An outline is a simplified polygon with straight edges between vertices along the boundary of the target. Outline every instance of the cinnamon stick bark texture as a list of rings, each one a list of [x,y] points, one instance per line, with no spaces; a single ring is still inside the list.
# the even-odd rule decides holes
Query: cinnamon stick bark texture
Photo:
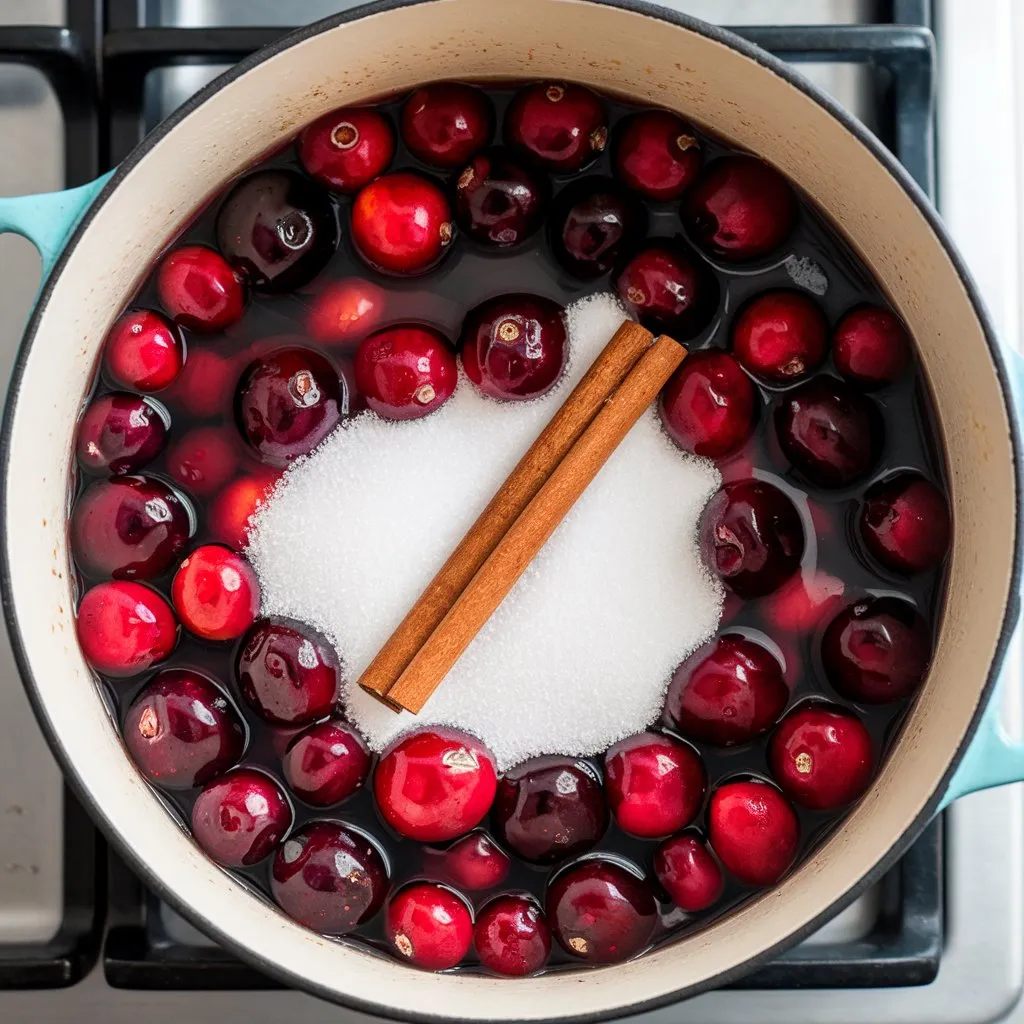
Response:
[[[502,537],[590,424],[607,400],[653,342],[653,334],[633,321],[623,323],[518,464],[361,677],[358,685],[397,711],[402,706],[386,696],[421,646],[426,642]]]
[[[430,696],[518,580],[522,573],[685,357],[687,351],[670,337],[662,336],[643,355],[505,533],[422,646],[415,653],[387,695],[389,701],[417,714]]]

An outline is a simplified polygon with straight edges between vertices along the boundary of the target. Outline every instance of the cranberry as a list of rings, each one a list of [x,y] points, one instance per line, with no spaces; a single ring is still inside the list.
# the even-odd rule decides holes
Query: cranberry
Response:
[[[547,756],[530,759],[505,773],[498,785],[494,806],[494,823],[498,838],[526,861],[547,864],[571,857],[592,847],[603,836],[608,824],[608,812],[601,784],[588,763],[568,757]]]
[[[245,312],[247,298],[245,286],[238,274],[219,252],[202,245],[186,245],[172,251],[163,260],[157,270],[156,281],[160,302],[176,323],[198,333],[209,334],[221,332],[239,321]]]
[[[455,967],[469,951],[473,937],[473,922],[471,912],[465,901],[451,890],[433,883],[415,883],[400,890],[389,901],[386,913],[386,931],[388,940],[395,952],[405,961],[427,970],[440,971]]]
[[[401,115],[401,128],[403,140],[412,154],[425,163],[442,168],[456,168],[464,164],[489,143],[494,132],[494,114],[490,102],[484,93],[472,86],[453,82],[439,82],[418,87],[403,104]]]
[[[575,277],[586,280],[597,278],[609,272],[622,254],[632,249],[642,241],[647,231],[647,212],[642,202],[623,190],[608,178],[593,176],[567,186],[556,198],[548,223],[551,252],[562,267]]]
[[[268,472],[239,478],[228,484],[213,500],[207,510],[207,527],[213,539],[237,550],[243,549],[247,544],[250,520],[259,506],[271,493],[279,477]]]
[[[364,260],[377,270],[398,275],[416,275],[431,269],[441,258],[454,238],[449,204],[440,188],[430,180],[409,172],[397,172],[378,178],[359,192],[352,206],[351,227],[353,241]]]
[[[371,410],[384,418],[402,420],[420,418],[434,411],[450,398],[458,382],[458,370],[454,352],[447,339],[439,332],[431,328],[414,324],[404,324],[382,329],[366,338],[359,346],[354,363],[356,385]]]
[[[243,754],[246,739],[244,727],[236,711],[219,687],[206,677],[190,670],[178,669],[161,671],[140,693],[128,710],[123,727],[124,740],[137,767],[147,779],[167,789],[188,789],[205,783],[235,765]]]
[[[783,396],[775,412],[775,425],[782,452],[792,465],[812,484],[826,488],[847,487],[870,472],[880,452],[883,432],[880,413],[874,402],[837,378],[821,375],[793,388]]]
[[[504,894],[490,901],[479,913],[474,928],[474,943],[482,966],[498,974],[516,977],[522,977],[535,973],[545,965],[551,948],[551,935],[541,908],[529,897],[522,895]]]
[[[798,804],[819,811],[834,811],[858,798],[870,784],[874,759],[873,744],[866,728],[854,715],[833,706],[808,705],[795,709],[786,716],[773,734],[768,751],[769,763],[773,777],[788,797]]]
[[[183,625],[192,633],[207,640],[224,641],[240,637],[254,622],[260,608],[260,587],[255,571],[241,555],[217,544],[206,544],[195,549],[181,563],[172,581],[171,593],[174,606]]]
[[[385,821],[401,835],[423,842],[440,842],[462,835],[478,824],[488,812],[494,799],[497,779],[493,756],[475,737],[452,729],[430,726],[402,736],[381,756],[374,777],[374,793],[379,811]]]
[[[642,733],[613,745],[605,756],[605,771],[608,802],[619,827],[626,833],[643,838],[655,838],[668,835],[688,825],[699,810],[705,789],[706,775],[700,757],[693,749],[670,738],[652,733]]]
[[[693,251],[680,242],[653,242],[635,254],[618,273],[615,279],[615,287],[620,298],[630,313],[652,331],[664,331],[683,341],[696,337],[710,324],[718,308],[720,292],[717,280],[708,268]]]
[[[813,630],[830,611],[834,611],[844,592],[845,586],[842,580],[820,571],[795,575],[782,585],[767,601],[762,612],[768,623],[780,630],[797,633]],[[819,541],[823,534],[818,530]]]
[[[657,921],[657,910],[654,897],[647,882],[615,862],[601,859],[589,859],[573,865],[556,875],[549,885],[546,896],[546,912],[549,925],[558,941],[569,954],[594,963],[615,963],[631,958],[643,950],[651,941]]]
[[[667,839],[655,851],[653,864],[655,875],[675,905],[687,913],[698,913],[714,905],[722,896],[726,884],[721,868],[708,848],[697,836],[684,834]]]
[[[135,471],[154,459],[163,448],[167,434],[167,425],[157,406],[141,396],[120,392],[111,392],[95,398],[86,409],[78,426],[76,449],[79,463],[87,470],[99,473],[125,474]]]
[[[96,671],[111,677],[127,677],[143,671],[167,657],[173,650],[177,641],[177,624],[170,606],[158,593],[141,584],[130,582],[103,582],[87,591],[79,604],[76,626],[78,640],[85,658]]]
[[[322,934],[343,935],[375,915],[386,898],[389,881],[387,865],[375,842],[366,834],[339,821],[314,820],[299,829],[277,848],[271,867],[271,892],[276,903],[294,920]]]
[[[911,355],[910,338],[902,322],[894,313],[881,307],[861,306],[850,311],[842,317],[835,329],[833,340],[833,354],[837,370],[846,378],[867,388],[882,386],[898,379],[909,366]]]
[[[803,377],[822,363],[827,351],[827,324],[823,313],[813,299],[801,292],[784,289],[763,292],[745,306],[735,321],[732,331],[732,345],[737,359],[750,372],[772,383],[788,383]]]
[[[311,281],[327,264],[338,246],[339,234],[336,215],[327,196],[298,172],[278,168],[251,173],[238,181],[223,200],[217,215],[216,230],[219,247],[231,264],[245,275],[256,289],[273,293],[291,291]]]
[[[696,177],[701,166],[702,150],[693,128],[675,114],[664,110],[648,110],[636,113],[623,120],[614,140],[613,162],[616,174],[625,185],[654,200],[665,201],[679,198]]]
[[[931,636],[926,622],[909,602],[893,597],[868,597],[846,606],[827,626],[822,641],[822,658],[828,680],[840,694],[849,699],[869,704],[883,703],[905,697],[913,693],[923,680],[931,658]]]
[[[447,875],[462,889],[474,891],[491,889],[503,883],[510,871],[510,859],[482,830],[469,834],[453,844],[444,854],[444,864]]]
[[[306,319],[306,330],[313,340],[326,345],[350,345],[356,343],[377,325],[383,317],[386,305],[386,292],[373,283],[354,277],[328,283],[314,299]]]
[[[70,530],[71,546],[77,563],[86,575],[129,579],[151,579],[160,575],[174,564],[192,533],[191,515],[184,501],[162,482],[144,476],[123,476],[94,483],[78,498],[71,517]]]
[[[183,435],[169,452],[167,458],[167,471],[174,481],[198,497],[208,498],[219,492],[235,473],[238,463],[235,445],[224,429],[217,427],[198,427]]]
[[[754,385],[731,355],[722,351],[709,350],[690,354],[662,390],[660,404],[661,419],[670,435],[683,450],[712,458],[721,458],[734,452],[751,436],[755,425],[758,403]]]
[[[778,171],[753,156],[734,153],[710,162],[683,200],[681,215],[690,237],[703,250],[731,262],[749,260],[767,255],[781,245],[791,232],[797,218],[796,197],[789,183]]]
[[[727,870],[741,883],[752,886],[768,886],[777,882],[791,866],[796,856],[800,835],[799,823],[795,812],[785,797],[774,786],[759,780],[729,782],[720,786],[711,796],[708,814],[709,835],[712,848]]]
[[[543,222],[550,195],[550,185],[544,176],[510,156],[504,149],[494,149],[476,156],[461,172],[456,183],[454,199],[454,213],[458,226],[470,239],[485,246],[507,248],[518,244],[535,233]]]
[[[159,314],[149,310],[134,310],[121,315],[112,327],[105,342],[105,364],[111,380],[119,386],[146,392],[158,391],[172,384],[181,372],[185,359],[184,348],[178,331]]]
[[[866,492],[859,522],[861,535],[870,553],[889,569],[908,574],[923,572],[940,564],[949,549],[951,527],[949,509],[944,495],[934,484],[915,473],[903,472],[877,483]]]
[[[293,792],[306,803],[316,807],[325,807],[340,803],[361,787],[368,776],[371,759],[362,737],[349,724],[337,719],[330,719],[311,726],[292,740],[282,758],[282,766],[285,778]]]
[[[196,842],[214,860],[227,867],[241,867],[253,865],[267,857],[291,827],[293,819],[292,809],[278,784],[264,772],[240,767],[207,784],[197,798],[191,813],[191,829]]]
[[[780,662],[767,648],[740,634],[726,633],[698,649],[680,664],[675,671],[667,694],[664,714],[667,722],[688,737],[722,746],[743,743],[768,730],[776,721],[790,697]]]
[[[572,173],[578,171],[604,149],[607,143],[607,118],[603,103],[597,95],[582,85],[556,82],[537,82],[523,88],[516,93],[506,112],[504,134],[509,144],[530,156],[546,169],[560,173]]]
[[[306,127],[298,138],[297,149],[300,162],[310,176],[329,189],[342,193],[354,193],[387,169],[395,153],[395,133],[388,119],[375,110],[359,108],[342,108],[322,116]]]
[[[191,416],[202,419],[217,417],[225,414],[230,408],[232,396],[237,377],[234,361],[207,348],[192,347],[183,370],[166,396],[167,400]]]
[[[464,319],[459,344],[463,366],[469,379],[485,394],[497,399],[514,400],[535,398],[547,392],[558,380],[565,366],[567,337],[563,308],[552,300],[536,295],[515,293],[488,300],[471,310]]]
[[[710,500],[703,513],[700,524],[700,544],[705,563],[728,587],[745,600],[766,595],[776,589],[798,569],[804,550],[804,532],[800,517],[790,498],[775,486],[759,480],[747,479],[725,484]]]

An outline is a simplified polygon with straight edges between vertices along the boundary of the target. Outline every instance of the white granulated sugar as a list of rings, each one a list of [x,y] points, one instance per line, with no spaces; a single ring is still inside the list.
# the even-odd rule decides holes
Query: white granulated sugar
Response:
[[[450,402],[421,421],[391,422],[365,412],[341,427],[310,456],[290,469],[255,519],[249,554],[262,582],[264,612],[311,622],[334,641],[348,674],[343,699],[349,716],[377,751],[401,731],[426,723],[444,723],[474,733],[489,746],[502,769],[540,753],[593,754],[657,719],[673,667],[718,628],[723,594],[701,564],[696,544],[696,520],[721,479],[712,462],[680,452],[665,435],[653,407],[642,417],[418,716],[395,714],[358,689],[356,680],[626,315],[614,296],[598,294],[569,308],[570,359],[564,379],[546,397],[526,403],[501,403],[481,396],[463,376]]]

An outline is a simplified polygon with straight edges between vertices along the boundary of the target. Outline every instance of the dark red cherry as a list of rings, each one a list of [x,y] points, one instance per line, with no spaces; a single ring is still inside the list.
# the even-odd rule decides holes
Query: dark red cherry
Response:
[[[724,876],[720,866],[706,845],[697,835],[684,834],[665,840],[655,852],[653,864],[655,875],[675,905],[687,913],[698,913],[714,905],[722,896],[725,886]]]
[[[561,376],[566,360],[566,331],[563,308],[556,302],[538,295],[514,293],[488,300],[471,310],[464,320],[459,342],[462,363],[468,377],[485,395],[502,400],[517,400],[534,398],[547,392]]]
[[[622,121],[613,140],[613,163],[617,177],[627,186],[654,200],[663,201],[678,199],[697,176],[702,162],[702,147],[693,128],[675,114],[665,110],[646,110],[631,115]]]
[[[548,864],[574,856],[592,847],[605,832],[608,822],[608,812],[601,783],[592,769],[586,762],[563,756],[545,756],[529,760],[506,772],[498,784],[493,817],[497,837],[523,859],[537,863]]]
[[[806,375],[822,363],[827,351],[827,322],[819,306],[805,293],[787,289],[778,289],[762,293],[744,306],[732,327],[732,345],[736,358],[750,372],[771,383],[790,383]]]
[[[949,509],[945,496],[934,484],[916,473],[903,472],[876,483],[865,494],[859,522],[861,535],[868,549],[886,568],[908,574],[923,572],[940,564],[949,550],[951,527]]]
[[[766,648],[741,634],[726,633],[699,648],[679,665],[674,674],[667,694],[664,713],[667,722],[685,736],[722,746],[747,742],[774,725],[790,697],[780,661]]]
[[[138,695],[125,716],[123,737],[135,764],[146,778],[166,789],[179,790],[201,785],[221,774],[240,760],[245,747],[245,729],[236,711],[219,687],[206,677],[191,670],[175,669],[162,671]]]
[[[401,112],[401,129],[404,142],[414,156],[432,166],[449,169],[460,167],[490,143],[494,128],[494,113],[488,97],[476,87],[456,82],[436,82],[419,87],[406,99]]]
[[[389,943],[400,959],[426,970],[441,971],[456,966],[469,952],[473,938],[473,918],[467,903],[452,890],[438,884],[421,882],[401,888],[389,901],[386,913],[386,931]]]
[[[307,173],[326,188],[342,193],[353,193],[386,170],[395,153],[395,132],[387,118],[375,110],[362,108],[342,108],[324,115],[306,127],[299,136],[297,146],[299,159]]]
[[[447,875],[461,890],[480,891],[493,888],[503,883],[507,877],[510,869],[510,859],[482,830],[470,834],[455,842],[444,854],[444,868]]]
[[[532,158],[542,167],[560,173],[573,173],[580,169],[606,148],[608,134],[606,113],[603,102],[596,94],[582,85],[559,82],[536,82],[519,90],[508,107],[505,118],[504,133],[507,142]]]
[[[104,356],[107,373],[118,386],[146,392],[158,391],[172,384],[181,372],[185,359],[184,347],[178,330],[158,313],[148,310],[132,310],[122,315],[112,326],[105,343]]]
[[[183,499],[160,481],[145,476],[123,476],[94,483],[78,497],[71,517],[70,528],[71,548],[77,563],[86,575],[119,579],[151,579],[162,574],[176,562],[192,532],[191,514]]]
[[[615,287],[620,298],[630,313],[652,331],[664,331],[681,341],[693,339],[710,324],[718,308],[720,292],[717,280],[698,255],[680,242],[663,241],[650,244],[635,254],[615,276]]]
[[[505,248],[516,245],[533,235],[542,225],[550,196],[550,185],[544,175],[514,158],[505,149],[492,149],[475,157],[461,172],[456,181],[454,196],[454,211],[456,222],[466,236],[483,246]]]
[[[641,952],[652,939],[657,920],[656,902],[647,881],[616,863],[601,859],[589,859],[568,867],[557,875],[549,884],[546,896],[546,913],[549,926],[561,946],[571,955],[593,963],[616,963],[630,958]]]
[[[543,912],[533,899],[525,895],[504,894],[490,901],[479,913],[474,928],[474,944],[482,966],[498,974],[513,977],[522,977],[535,973],[545,965],[551,948],[551,936]]]
[[[742,446],[752,434],[756,420],[758,404],[754,384],[731,355],[716,349],[691,353],[662,390],[659,406],[663,424],[672,438],[683,450],[713,458],[720,458],[730,454]]]
[[[282,758],[282,767],[285,778],[292,791],[305,802],[315,807],[325,807],[340,803],[362,786],[369,773],[371,758],[363,739],[355,729],[340,719],[330,719],[311,726],[292,740]]]
[[[167,470],[174,481],[191,494],[206,498],[218,493],[235,474],[238,467],[237,436],[232,437],[224,427],[198,427],[185,434],[171,447],[166,460]]]
[[[868,597],[846,606],[827,626],[822,641],[822,659],[828,680],[843,697],[866,704],[884,703],[909,696],[918,688],[927,671],[931,657],[931,637],[927,623],[909,602],[893,597]]]
[[[790,498],[775,486],[759,480],[747,479],[725,484],[711,499],[703,512],[700,524],[700,545],[705,563],[732,591],[745,600],[766,595],[776,589],[797,570],[804,552],[804,532],[800,516]]]
[[[225,415],[231,406],[232,396],[237,379],[235,361],[209,349],[193,346],[182,371],[165,397],[168,403],[199,419],[208,419]]]
[[[192,551],[181,563],[172,581],[171,594],[175,609],[183,625],[193,634],[210,641],[224,641],[238,638],[253,624],[260,609],[261,591],[255,571],[245,558],[226,547],[216,544],[204,544]]]
[[[837,370],[847,379],[864,387],[870,388],[883,386],[896,380],[906,371],[911,359],[911,344],[908,332],[900,319],[892,312],[881,307],[862,306],[849,311],[837,324],[833,338],[833,355]]]
[[[387,302],[387,293],[375,284],[357,277],[349,277],[326,284],[314,297],[306,319],[306,329],[311,339],[326,345],[350,346],[356,343],[379,324],[384,315]]]
[[[327,935],[344,935],[374,916],[384,903],[389,883],[388,868],[378,846],[368,835],[340,821],[314,820],[297,830],[278,847],[273,859],[270,874],[271,892],[275,901],[289,917],[315,931]]]
[[[79,463],[86,470],[97,473],[123,474],[136,471],[154,459],[163,448],[167,434],[167,426],[164,418],[157,406],[141,396],[122,392],[110,392],[94,399],[87,408],[79,423],[76,441],[76,451]]]
[[[311,281],[328,263],[338,246],[339,232],[336,214],[328,198],[317,186],[296,172],[281,168],[253,172],[235,184],[222,203],[217,215],[216,229],[219,248],[234,267],[242,272],[257,290],[274,293],[291,291]]]
[[[787,180],[776,170],[754,156],[733,153],[710,162],[684,197],[681,209],[682,220],[692,240],[704,251],[731,262],[745,261],[768,255],[787,239],[797,219],[796,197]]]
[[[795,387],[782,396],[775,411],[774,420],[780,448],[792,466],[812,484],[825,488],[842,488],[850,485],[870,472],[880,453],[883,435],[881,415],[873,401],[839,379],[826,375],[820,375]]]
[[[834,811],[858,798],[871,782],[874,759],[873,745],[868,731],[856,716],[835,706],[817,704],[797,707],[784,718],[771,738],[768,754],[772,775],[785,794],[797,804],[819,811]]]
[[[247,298],[245,285],[237,272],[219,252],[202,245],[185,245],[171,251],[163,260],[157,270],[156,281],[160,302],[176,323],[196,333],[209,334],[221,332],[239,321],[245,313]]]
[[[258,508],[271,494],[280,475],[269,471],[239,477],[232,481],[219,492],[207,508],[207,527],[212,538],[236,550],[241,550],[247,546],[250,520]]]

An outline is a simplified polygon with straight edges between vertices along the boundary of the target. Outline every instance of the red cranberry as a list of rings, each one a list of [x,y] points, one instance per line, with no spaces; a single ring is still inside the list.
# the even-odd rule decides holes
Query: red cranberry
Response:
[[[86,575],[129,579],[151,579],[162,574],[177,560],[192,532],[191,517],[184,501],[162,482],[144,476],[123,476],[94,483],[78,498],[71,517],[70,532],[72,550],[77,563]]]
[[[655,838],[668,835],[688,825],[699,810],[705,789],[706,775],[700,757],[693,749],[667,737],[651,733],[642,733],[613,745],[605,756],[606,786],[610,808],[620,828],[626,833],[643,838]]]
[[[910,338],[903,323],[894,313],[881,307],[861,306],[845,314],[836,327],[833,339],[833,354],[837,370],[846,378],[867,388],[882,386],[898,379],[909,366],[911,354]]]
[[[418,87],[403,104],[401,115],[401,128],[403,140],[412,154],[423,162],[442,168],[455,168],[463,165],[490,142],[494,129],[494,114],[490,102],[484,93],[472,86],[453,82],[440,82]]]
[[[769,763],[773,777],[788,797],[798,804],[818,811],[834,811],[858,798],[866,789],[871,780],[874,757],[873,745],[867,729],[854,715],[832,706],[808,705],[795,709],[786,716],[773,734],[768,751]]]
[[[814,629],[829,612],[835,611],[845,589],[844,581],[823,572],[807,572],[790,577],[766,602],[762,612],[767,622],[780,630],[796,633],[808,632]],[[823,535],[818,531],[819,539]]]
[[[790,697],[780,662],[767,648],[740,634],[726,633],[698,649],[677,667],[669,687],[664,712],[667,722],[688,737],[722,746],[743,743],[766,731],[775,723]]]
[[[105,363],[110,379],[119,386],[146,392],[158,391],[173,383],[181,371],[185,360],[184,348],[178,331],[159,314],[148,310],[134,310],[123,314],[112,326],[105,343]]]
[[[87,470],[99,473],[123,474],[135,471],[154,459],[163,448],[167,434],[167,427],[164,419],[157,407],[141,396],[120,392],[111,392],[95,398],[86,409],[78,426],[76,449],[79,463]]]
[[[915,473],[903,472],[877,483],[866,492],[860,516],[860,531],[867,548],[876,559],[889,569],[908,574],[923,572],[940,564],[949,549],[951,525],[948,506],[944,495],[934,484]]]
[[[255,571],[242,556],[219,544],[206,544],[195,549],[181,563],[172,581],[171,593],[174,606],[183,625],[192,633],[207,640],[224,641],[240,637],[254,622],[260,608],[260,587]]]
[[[207,784],[197,798],[191,813],[191,827],[193,836],[201,848],[219,864],[229,867],[252,866],[267,857],[291,827],[293,816],[291,807],[277,783],[263,772],[240,767]]]
[[[494,888],[504,882],[510,870],[510,861],[507,855],[495,845],[485,832],[480,831],[471,833],[453,844],[444,854],[444,865],[447,874],[460,889],[478,891]]]
[[[827,324],[823,313],[813,299],[798,291],[780,289],[762,293],[745,306],[733,324],[732,345],[737,359],[750,372],[772,383],[787,383],[803,377],[822,363],[827,351]]]
[[[234,443],[222,427],[198,427],[183,435],[169,452],[167,458],[167,471],[174,481],[193,494],[199,497],[208,498],[219,492],[235,473],[238,466],[238,460]]]
[[[708,848],[697,836],[684,834],[667,839],[656,850],[653,863],[656,876],[674,904],[687,913],[697,913],[713,906],[722,896],[726,884],[721,868]]]
[[[217,494],[207,510],[207,525],[212,538],[236,550],[241,550],[247,545],[250,520],[259,506],[271,493],[278,479],[277,475],[267,472],[260,474],[242,477],[231,482]]]
[[[657,921],[657,910],[654,897],[647,882],[615,862],[592,858],[573,865],[556,875],[549,885],[546,896],[546,912],[549,925],[557,940],[569,954],[593,963],[616,963],[630,958],[641,952],[651,941]]]
[[[473,938],[473,922],[471,912],[465,901],[451,890],[433,883],[415,883],[400,890],[389,901],[386,913],[386,931],[389,943],[401,959],[425,970],[442,971],[456,966],[468,954]]]
[[[385,312],[387,292],[370,282],[353,276],[337,281],[331,282],[315,297],[306,319],[306,330],[313,340],[326,345],[351,345],[357,342],[379,324]]]
[[[607,118],[603,103],[597,95],[582,85],[556,82],[537,82],[523,88],[516,93],[506,112],[504,134],[509,144],[524,152],[546,169],[560,173],[572,173],[578,171],[604,149],[607,143]]]
[[[800,517],[790,498],[775,486],[759,480],[749,479],[727,483],[713,496],[704,510],[700,524],[700,543],[705,564],[736,594],[745,600],[766,595],[776,589],[797,570],[804,551],[804,532]]]
[[[219,687],[206,677],[189,670],[178,669],[161,671],[141,692],[127,712],[123,732],[125,742],[136,765],[147,779],[167,789],[188,789],[205,783],[235,765],[242,756],[245,745],[245,729],[237,713]]]
[[[675,114],[665,110],[649,110],[632,114],[621,123],[614,142],[613,164],[618,178],[627,186],[654,200],[665,201],[679,198],[696,177],[700,169],[702,157],[701,144],[692,127]]]
[[[590,280],[608,273],[624,252],[632,250],[646,235],[648,217],[643,203],[617,185],[609,178],[596,176],[585,178],[566,187],[556,198],[548,223],[551,252],[565,270],[579,279]]]
[[[482,966],[498,974],[515,977],[522,977],[535,973],[545,965],[551,948],[551,935],[541,908],[529,897],[522,895],[504,894],[490,901],[479,913],[474,928],[474,943]]]
[[[825,488],[848,487],[870,471],[880,453],[883,431],[880,413],[874,402],[837,378],[822,374],[785,393],[775,411],[775,426],[782,452],[792,465],[812,484]]]
[[[669,434],[682,449],[702,456],[721,458],[737,450],[752,434],[756,420],[758,403],[754,385],[731,355],[721,351],[709,350],[691,353],[662,390],[660,402],[661,418]]]
[[[219,248],[234,267],[243,273],[256,289],[273,293],[291,291],[311,281],[327,264],[337,248],[339,237],[336,215],[327,196],[298,172],[278,168],[252,173],[238,181],[224,199],[217,214],[216,229]]]
[[[201,419],[207,419],[224,415],[230,408],[231,400],[237,377],[234,361],[207,348],[192,347],[183,370],[166,396],[167,400],[191,416]]]
[[[503,149],[494,149],[476,156],[462,171],[457,179],[454,200],[454,214],[459,227],[471,240],[486,246],[506,248],[516,245],[535,233],[543,222],[550,195],[550,185],[543,175],[514,159]]]
[[[388,119],[375,110],[359,108],[343,108],[324,115],[306,127],[297,140],[299,161],[310,176],[329,189],[342,193],[354,193],[387,169],[395,153],[395,133]]]
[[[491,753],[475,738],[453,729],[430,726],[402,736],[381,756],[374,777],[374,793],[379,811],[385,821],[401,835],[423,842],[440,842],[462,835],[478,824],[491,808],[497,783],[496,769]]]
[[[111,677],[127,677],[141,672],[170,655],[177,642],[177,624],[170,606],[158,593],[141,584],[130,582],[105,582],[97,585],[85,593],[79,605],[76,625],[78,640],[85,658],[96,671]]]
[[[383,272],[401,275],[415,275],[427,271],[439,261],[453,239],[453,229],[449,204],[440,188],[430,180],[408,172],[397,172],[379,178],[361,190],[353,203],[351,214],[351,228],[353,240],[360,254],[369,265]]]
[[[696,254],[679,242],[655,242],[642,249],[632,257],[618,273],[615,279],[617,293],[629,312],[650,330],[670,333],[679,340],[688,340],[697,336],[709,325],[717,310],[720,292],[717,280]]]
[[[354,370],[357,387],[371,409],[384,418],[401,420],[421,418],[439,408],[454,392],[458,379],[458,369],[453,349],[441,333],[431,328],[414,324],[403,324],[379,330],[361,342],[355,357]]]
[[[463,366],[470,380],[486,395],[503,400],[515,400],[535,398],[545,393],[556,383],[565,365],[567,339],[563,308],[555,302],[538,295],[514,293],[489,300],[472,309],[464,319],[459,344]]]
[[[285,778],[293,792],[306,803],[316,807],[325,807],[340,803],[362,786],[369,773],[371,757],[362,738],[349,724],[337,719],[330,719],[311,726],[292,740],[281,761]]]
[[[375,842],[364,833],[339,821],[314,820],[299,829],[277,848],[271,867],[271,892],[276,903],[293,919],[309,928],[326,935],[343,935],[373,917],[384,903],[389,883],[388,868]]]
[[[505,773],[498,785],[494,806],[494,824],[498,838],[525,860],[545,864],[572,857],[589,849],[602,837],[608,825],[608,811],[600,781],[586,762],[563,756],[545,756],[529,760]]]
[[[909,602],[893,597],[868,597],[847,606],[827,625],[822,642],[822,658],[828,680],[840,694],[849,699],[869,704],[883,703],[905,697],[914,692],[923,680],[931,658],[931,639],[927,623]]]
[[[247,297],[245,287],[238,274],[219,252],[202,245],[186,245],[174,250],[163,259],[157,271],[156,282],[161,304],[176,322],[194,332],[206,334],[218,333],[238,322],[245,312]]]
[[[776,170],[755,157],[734,153],[711,161],[682,201],[681,216],[692,240],[705,251],[728,261],[744,261],[768,255],[785,241],[797,220],[797,199],[787,180]]]

